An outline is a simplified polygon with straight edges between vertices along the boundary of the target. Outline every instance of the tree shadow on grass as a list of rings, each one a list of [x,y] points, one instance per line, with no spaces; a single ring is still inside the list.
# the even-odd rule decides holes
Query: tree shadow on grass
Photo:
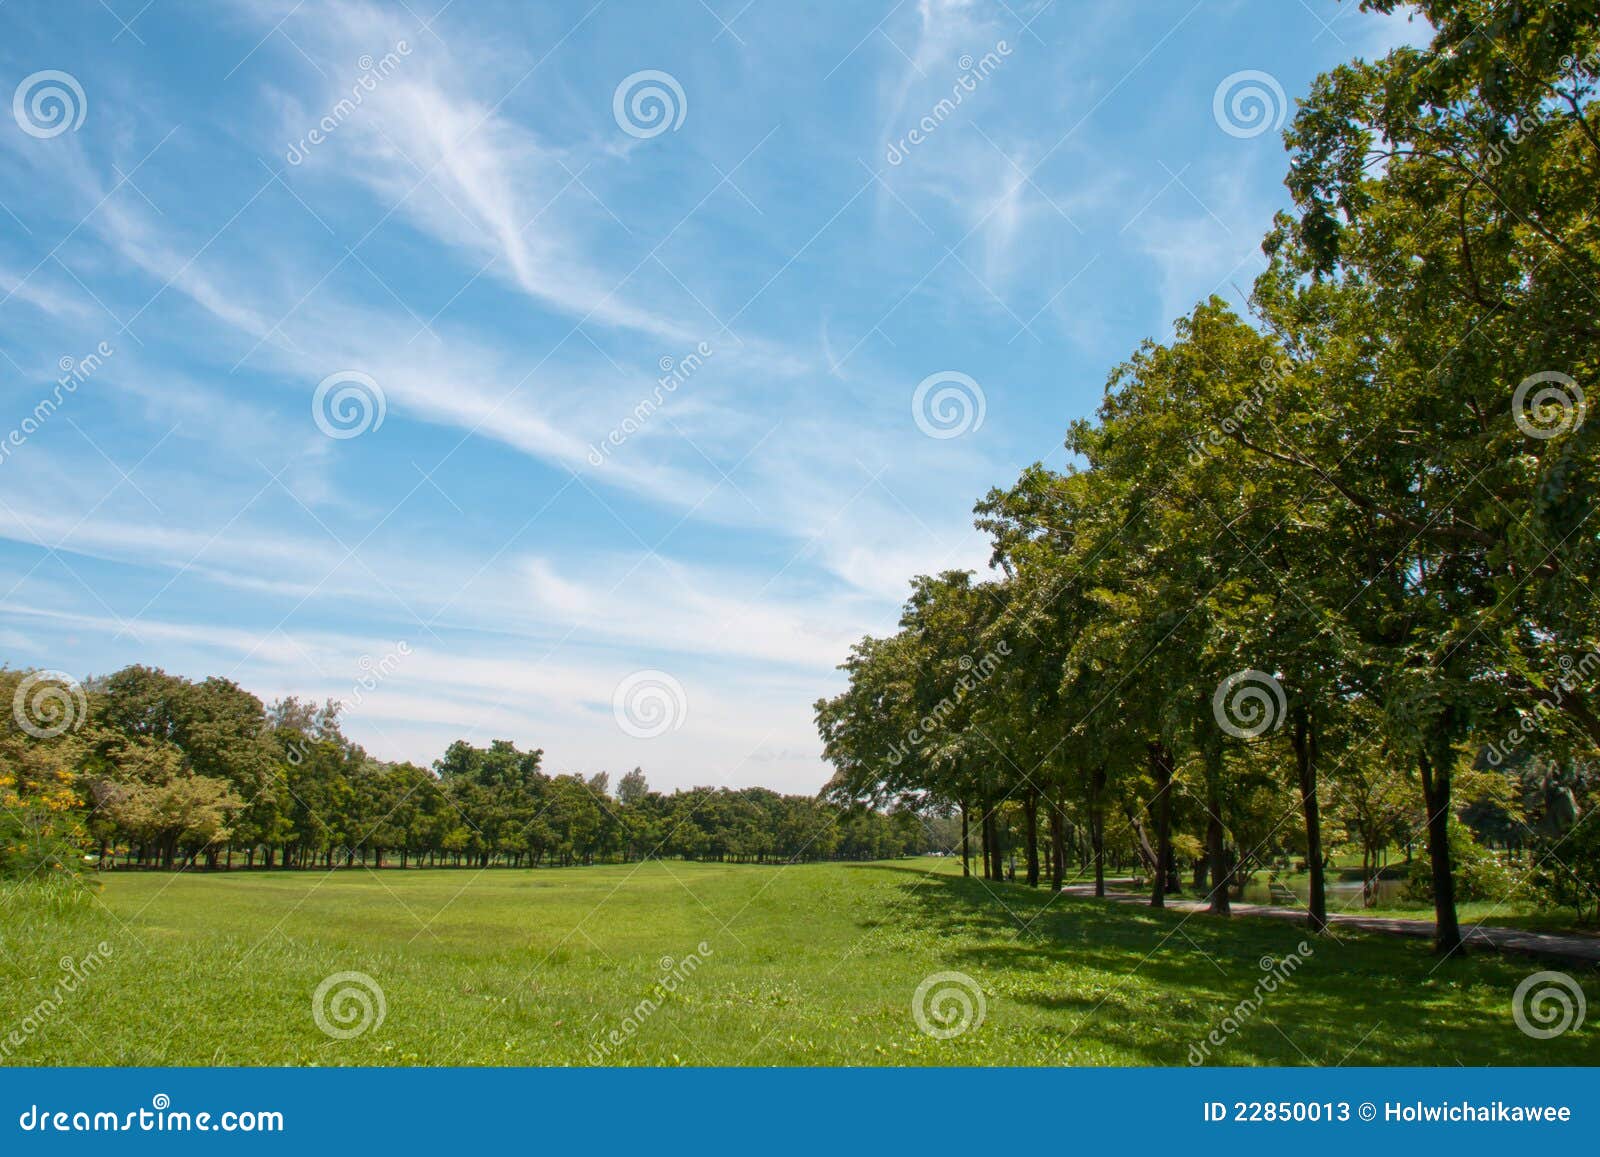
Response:
[[[1518,982],[1541,965],[1494,954],[1434,956],[1425,940],[1346,932],[1318,937],[1298,923],[1263,917],[1226,918],[1053,894],[1048,890],[927,871],[910,864],[850,865],[850,870],[901,876],[888,921],[932,931],[949,966],[969,973],[998,998],[1035,1010],[1035,1027],[1069,1054],[1073,1042],[1100,1042],[1157,1064],[1304,1064],[1351,1065],[1600,1064],[1600,1034],[1582,1027],[1552,1040],[1533,1040],[1519,1031],[1511,1014],[1511,995]]]

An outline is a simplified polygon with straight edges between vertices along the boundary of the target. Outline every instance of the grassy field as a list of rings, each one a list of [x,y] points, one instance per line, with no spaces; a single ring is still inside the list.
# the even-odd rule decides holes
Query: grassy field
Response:
[[[24,888],[0,908],[0,1034],[11,1032],[6,1064],[424,1064],[1184,1064],[1203,1039],[1305,935],[1285,922],[1160,913],[960,879],[957,861],[770,867],[680,863],[551,870],[106,875],[94,902],[54,905]],[[1214,1064],[1600,1064],[1600,1034],[1593,1023],[1552,1040],[1531,1040],[1512,1023],[1511,991],[1538,963],[1489,955],[1434,960],[1424,943],[1353,935],[1316,943],[1297,971],[1210,1054]],[[313,994],[327,976],[363,972],[383,990],[384,1019],[350,1040],[328,1036],[313,1017]],[[927,975],[965,972],[981,989],[984,1019],[943,1040],[918,1028],[912,997]],[[55,990],[65,956],[80,961],[104,940],[111,950],[102,966],[46,1016],[37,1006]],[[324,1016],[338,1028],[357,1006],[346,1002]]]

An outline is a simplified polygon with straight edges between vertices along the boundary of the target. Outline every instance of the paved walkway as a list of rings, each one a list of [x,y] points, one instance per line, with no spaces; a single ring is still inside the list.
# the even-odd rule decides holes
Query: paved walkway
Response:
[[[1469,946],[1489,947],[1497,950],[1531,954],[1600,967],[1600,937],[1577,934],[1556,934],[1501,927],[1463,924],[1463,936]],[[1434,923],[1430,920],[1331,913],[1329,919],[1337,927],[1402,936],[1430,939],[1434,936]],[[1235,902],[1230,907],[1235,915],[1286,919],[1304,922],[1307,916],[1305,909]],[[1106,900],[1147,905],[1150,896],[1108,886]],[[1185,912],[1204,911],[1208,905],[1203,901],[1168,896],[1167,909]],[[1065,885],[1061,894],[1079,898],[1094,898],[1093,884]],[[1127,880],[1118,880],[1118,884],[1132,884]]]

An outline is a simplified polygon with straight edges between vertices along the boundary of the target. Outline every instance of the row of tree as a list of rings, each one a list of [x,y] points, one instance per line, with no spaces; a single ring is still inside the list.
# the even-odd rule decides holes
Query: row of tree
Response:
[[[623,775],[613,789],[608,775],[547,774],[542,753],[497,740],[482,748],[458,740],[430,767],[376,760],[341,733],[338,703],[317,706],[292,698],[269,705],[225,678],[193,682],[149,667],[135,666],[79,684],[50,673],[0,669],[0,701],[14,706],[0,739],[0,875],[25,876],[96,862],[102,866],[312,868],[447,865],[563,866],[655,857],[761,862],[890,858],[923,851],[936,837],[916,813],[850,806],[758,788],[651,791],[640,768]]]
[[[1019,818],[1030,884],[1040,881],[1041,851],[1059,885],[1071,840],[1084,833],[1101,888],[1109,840],[1144,862],[1155,906],[1178,884],[1178,860],[1194,860],[1194,884],[1222,914],[1252,868],[1291,851],[1310,869],[1309,922],[1324,927],[1331,824],[1375,861],[1390,847],[1418,845],[1436,908],[1439,949],[1460,945],[1456,911],[1462,817],[1521,856],[1522,873],[1591,906],[1600,891],[1600,826],[1583,821],[1597,800],[1591,760],[1600,742],[1600,605],[1591,577],[1600,574],[1600,425],[1586,421],[1585,389],[1600,362],[1600,123],[1600,10],[1590,1],[1422,0],[1433,40],[1319,76],[1286,131],[1292,211],[1279,214],[1262,247],[1268,261],[1243,318],[1214,297],[1177,322],[1172,341],[1146,343],[1111,375],[1098,414],[1070,426],[1066,472],[1035,466],[976,506],[998,578],[951,572],[916,579],[896,635],[862,640],[845,664],[849,689],[816,707],[838,799],[954,808],[977,834],[985,875],[999,876],[1000,824]],[[1397,0],[1365,0],[1363,8],[1391,12]]]

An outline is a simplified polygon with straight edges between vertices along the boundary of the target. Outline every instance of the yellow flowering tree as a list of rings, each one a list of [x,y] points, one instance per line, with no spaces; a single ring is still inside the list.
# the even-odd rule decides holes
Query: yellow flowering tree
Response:
[[[79,684],[60,673],[0,669],[0,709],[5,712],[0,728],[0,877],[30,877],[54,872],[79,870],[85,866],[83,853],[88,839],[85,798],[79,789],[79,773],[86,749],[82,734],[88,715],[88,696]]]

